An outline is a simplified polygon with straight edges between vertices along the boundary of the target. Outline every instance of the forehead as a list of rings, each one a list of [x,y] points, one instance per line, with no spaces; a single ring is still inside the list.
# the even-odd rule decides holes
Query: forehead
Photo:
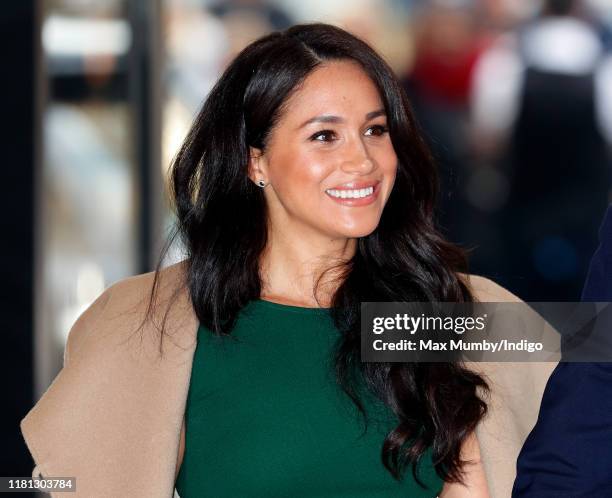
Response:
[[[301,85],[288,100],[281,120],[290,121],[296,121],[306,119],[310,116],[322,114],[332,114],[345,117],[356,116],[362,118],[369,112],[383,107],[378,90],[374,83],[357,62],[350,61],[331,61],[322,64],[307,76]]]

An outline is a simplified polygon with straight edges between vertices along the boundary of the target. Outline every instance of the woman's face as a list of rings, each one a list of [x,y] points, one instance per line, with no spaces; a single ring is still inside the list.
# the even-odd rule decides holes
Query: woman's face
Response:
[[[251,150],[256,158],[251,160],[249,177],[256,182],[261,179],[270,184],[264,190],[273,229],[294,228],[305,236],[314,232],[329,238],[355,238],[368,235],[376,228],[394,183],[397,166],[397,159],[387,128],[387,121],[383,104],[376,87],[359,65],[351,61],[335,61],[319,66],[305,79],[302,86],[286,101],[285,110],[270,134],[265,151]]]

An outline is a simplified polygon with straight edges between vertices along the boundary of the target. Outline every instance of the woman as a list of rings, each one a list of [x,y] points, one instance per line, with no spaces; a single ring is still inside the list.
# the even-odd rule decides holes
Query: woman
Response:
[[[113,285],[75,324],[66,347],[65,369],[21,425],[42,475],[71,472],[91,496],[110,496],[109,488],[131,496],[166,496],[174,483],[181,496],[408,496],[453,498],[505,496],[514,477],[491,456],[489,476],[499,474],[499,484],[486,481],[475,429],[485,423],[487,383],[483,376],[459,364],[360,363],[359,316],[360,301],[455,301],[516,299],[490,281],[460,274],[464,255],[436,232],[432,220],[436,184],[435,171],[404,96],[389,67],[369,46],[341,29],[323,24],[299,25],[253,42],[232,62],[209,95],[173,165],[172,182],[179,229],[189,255],[185,262]],[[525,429],[498,455],[512,469]],[[79,426],[67,449],[58,449],[72,420]],[[483,452],[494,447],[490,431],[483,430]],[[75,455],[86,449],[95,463],[84,463]],[[494,410],[487,417],[495,423],[508,422]],[[94,394],[78,388],[89,378]],[[528,424],[534,421],[536,406],[526,411]],[[146,310],[138,335],[132,327]],[[538,400],[543,386],[535,386],[532,399]],[[529,408],[528,390],[522,403]],[[143,297],[152,283],[150,299]],[[109,376],[101,381],[100,368]]]

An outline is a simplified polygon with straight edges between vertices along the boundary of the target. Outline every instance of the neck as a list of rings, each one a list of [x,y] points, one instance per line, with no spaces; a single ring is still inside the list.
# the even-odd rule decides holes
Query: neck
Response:
[[[286,230],[281,231],[270,229],[267,246],[260,259],[260,268],[262,283],[261,297],[269,300],[286,304],[302,305],[310,307],[330,307],[331,300],[340,283],[342,272],[336,265],[350,260],[355,253],[357,240],[353,238],[340,238],[336,239],[310,233],[302,228],[296,231]],[[317,285],[318,277],[322,277]]]

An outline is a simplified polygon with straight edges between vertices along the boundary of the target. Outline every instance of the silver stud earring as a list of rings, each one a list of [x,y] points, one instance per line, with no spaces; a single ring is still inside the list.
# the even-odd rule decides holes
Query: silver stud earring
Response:
[[[264,188],[266,185],[266,184],[264,180],[260,180],[257,182],[260,187]]]

